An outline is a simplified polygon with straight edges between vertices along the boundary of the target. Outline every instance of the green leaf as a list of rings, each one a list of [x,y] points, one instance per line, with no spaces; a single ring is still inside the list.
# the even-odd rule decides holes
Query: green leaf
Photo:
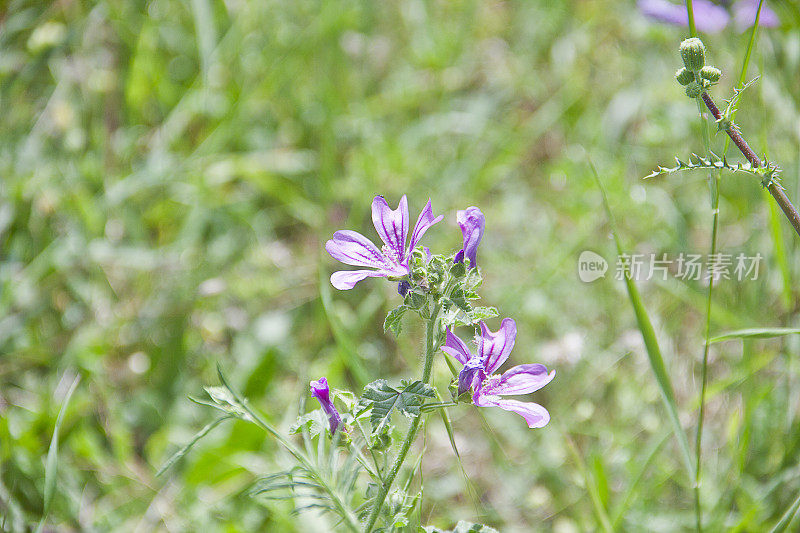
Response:
[[[190,451],[193,446],[219,424],[226,420],[234,417],[236,415],[230,414],[221,416],[205,426],[184,446],[171,456],[159,469],[155,476],[158,477],[171,468],[176,462]]]
[[[695,481],[696,473],[686,433],[680,423],[677,405],[670,376],[667,371],[653,326],[635,283],[630,275],[630,271],[626,267],[624,279],[630,302],[633,308],[638,327],[642,335],[651,369],[654,375],[675,436],[678,442],[684,464],[690,479]],[[595,168],[591,165],[595,180],[601,192],[603,204],[611,227],[617,250],[619,255],[623,256],[623,249],[605,191]]]
[[[397,337],[399,336],[401,329],[401,319],[409,307],[405,305],[401,305],[389,312],[384,322],[384,332],[393,331]]]
[[[800,328],[785,328],[777,327],[775,328],[751,328],[731,331],[723,333],[710,339],[708,343],[715,343],[727,340],[735,339],[756,338],[771,338],[795,334],[800,334]]]
[[[462,520],[458,522],[456,526],[451,530],[444,530],[431,526],[420,527],[419,531],[427,533],[499,533],[498,530],[484,524],[474,523]]]
[[[391,387],[383,378],[366,385],[362,399],[366,404],[371,404],[372,409],[370,420],[373,429],[373,433],[381,431],[390,423],[392,412],[396,410],[410,417],[417,417],[420,413],[420,408],[426,398],[435,398],[435,392],[432,387],[419,381],[415,381],[411,383],[401,382],[401,390]]]
[[[64,414],[71,398],[79,383],[81,378],[80,376],[76,376],[71,385],[64,399],[58,414],[55,425],[47,456],[45,470],[44,499],[44,506],[42,516],[37,526],[36,531],[38,533],[43,530],[55,492],[58,466],[58,445],[60,429],[63,421]]]
[[[290,428],[290,433],[295,434],[300,433],[305,427],[308,431],[313,439],[324,433],[329,427],[329,422],[326,415],[322,409],[317,409],[298,417],[296,421]]]
[[[251,420],[251,418],[239,401],[228,388],[219,386],[208,386],[203,388],[210,396],[214,403],[196,402],[214,407],[222,411],[233,415],[245,420]]]
[[[494,307],[475,307],[470,314],[471,319],[473,324],[479,321],[499,316],[498,310]]]

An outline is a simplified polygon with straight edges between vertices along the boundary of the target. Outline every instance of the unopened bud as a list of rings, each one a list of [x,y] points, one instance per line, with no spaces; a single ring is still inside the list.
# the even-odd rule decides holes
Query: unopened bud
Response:
[[[700,76],[704,79],[714,83],[720,80],[722,74],[721,70],[712,66],[704,66],[700,71]]]
[[[689,70],[685,68],[681,68],[676,72],[675,77],[678,82],[682,85],[687,85],[693,81],[695,81],[695,77],[693,73]]]
[[[701,40],[697,38],[690,38],[683,41],[680,46],[680,53],[685,66],[689,70],[695,72],[703,68],[705,64],[705,48]]]
[[[696,81],[691,81],[685,88],[686,95],[691,98],[697,98],[702,94],[703,90],[702,86]]]

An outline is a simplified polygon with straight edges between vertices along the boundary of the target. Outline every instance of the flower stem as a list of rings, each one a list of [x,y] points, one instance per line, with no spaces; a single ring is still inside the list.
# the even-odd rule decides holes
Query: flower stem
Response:
[[[781,208],[797,233],[800,237],[800,214],[785,194],[782,187],[772,179],[767,186],[767,189]],[[735,125],[731,122],[725,130],[729,137],[751,164],[753,168],[757,168],[761,166],[761,162],[756,154],[742,136]],[[721,112],[707,92],[703,92],[701,97],[706,106],[711,112],[715,119],[719,120],[722,116]]]
[[[712,296],[715,280],[713,276],[709,278],[709,283],[706,304],[706,312],[704,332],[704,346],[701,373],[701,385],[700,402],[695,443],[696,458],[694,488],[694,494],[696,529],[698,533],[703,532],[700,482],[701,484],[701,456],[703,428],[705,409],[705,400],[708,378],[708,358],[710,346],[710,331]],[[710,253],[712,257],[716,254],[719,216],[719,199],[720,171],[709,172],[709,177],[711,189],[712,229],[710,248]],[[702,111],[702,105],[697,101],[703,125],[703,139],[707,157],[710,157],[710,136],[708,124]]]
[[[379,492],[376,497],[363,532],[368,533],[372,531],[381,509],[395,478],[399,472],[412,445],[415,440],[422,422],[422,412],[420,415],[413,419],[393,465],[390,471],[383,481]],[[425,361],[422,376],[423,383],[427,384],[430,380],[435,352],[439,312],[440,308],[438,303],[426,324],[426,346]]]

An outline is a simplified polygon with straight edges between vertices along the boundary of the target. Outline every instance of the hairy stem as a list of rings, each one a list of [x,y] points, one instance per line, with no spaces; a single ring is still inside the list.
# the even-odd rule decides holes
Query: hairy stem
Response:
[[[767,189],[781,208],[797,233],[800,237],[800,214],[788,198],[779,184],[773,180],[768,183]],[[753,168],[757,168],[761,166],[761,162],[756,154],[742,136],[737,127],[731,122],[725,130],[732,141],[751,164]],[[722,116],[721,112],[707,92],[703,92],[701,98],[715,119],[719,120]]]
[[[701,371],[701,384],[700,403],[695,443],[696,459],[695,470],[694,491],[696,526],[698,533],[702,533],[702,511],[700,485],[701,481],[701,473],[702,441],[705,407],[705,398],[708,379],[708,363],[712,296],[715,278],[711,276],[709,282],[706,305],[706,312],[704,332],[704,346]],[[710,246],[710,254],[712,258],[716,253],[719,214],[719,193],[720,171],[709,172],[709,177],[711,189],[712,231]],[[698,109],[703,120],[703,139],[707,157],[711,155],[710,147],[711,141],[708,123],[702,111],[702,105],[698,102]]]
[[[416,437],[422,422],[422,413],[412,421],[393,465],[390,471],[383,481],[371,510],[364,529],[364,533],[371,533],[386,498],[395,478],[399,472]],[[436,345],[439,312],[440,308],[438,303],[426,324],[426,346],[425,361],[422,376],[423,383],[428,384],[431,376]]]

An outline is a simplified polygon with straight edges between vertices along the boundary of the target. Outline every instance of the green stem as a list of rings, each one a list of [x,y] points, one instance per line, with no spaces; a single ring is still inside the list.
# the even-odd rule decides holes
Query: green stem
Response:
[[[422,422],[422,413],[412,421],[392,468],[384,480],[374,502],[364,530],[365,533],[370,533],[376,522],[381,509],[395,478],[399,472],[416,437]],[[438,319],[440,308],[438,303],[426,324],[426,347],[425,360],[422,377],[423,383],[427,384],[430,380],[436,347]]]
[[[701,388],[698,421],[695,443],[696,458],[694,492],[696,523],[697,532],[702,532],[702,509],[700,497],[701,457],[701,447],[705,407],[705,399],[707,386],[708,366],[708,358],[710,346],[710,331],[712,296],[714,285],[713,275],[709,280],[706,304],[706,313],[704,331],[704,346],[701,371]],[[711,198],[711,205],[713,214],[710,253],[712,257],[716,252],[719,215],[719,172],[710,172],[709,177],[712,189]],[[708,123],[704,116],[702,105],[698,99],[697,104],[703,124],[703,140],[707,156],[710,156],[710,136]]]
[[[691,37],[697,37],[697,33],[694,15],[693,4],[692,0],[687,0],[686,2],[688,22]]]

